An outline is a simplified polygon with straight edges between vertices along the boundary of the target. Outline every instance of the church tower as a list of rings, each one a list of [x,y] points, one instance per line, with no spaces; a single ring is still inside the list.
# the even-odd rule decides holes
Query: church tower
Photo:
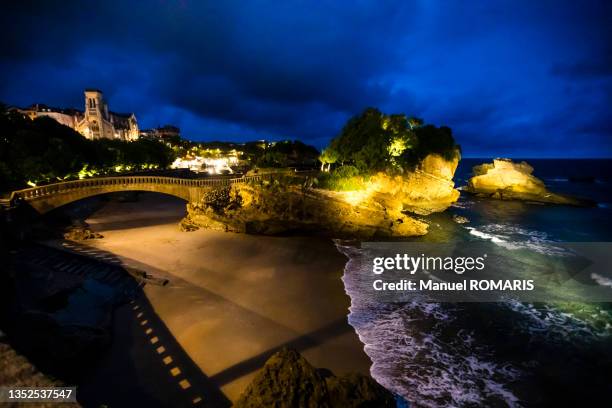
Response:
[[[101,91],[96,89],[86,89],[84,93],[85,99],[85,108],[83,113],[78,112],[75,116],[75,129],[84,136],[90,140],[104,138],[125,140],[129,141],[138,139],[139,135],[138,125],[134,114],[118,113],[109,111],[107,103]]]
[[[88,125],[90,137],[91,139],[108,138],[114,138],[114,128],[109,116],[108,107],[104,99],[101,91],[93,89],[87,89],[85,92],[85,121]]]

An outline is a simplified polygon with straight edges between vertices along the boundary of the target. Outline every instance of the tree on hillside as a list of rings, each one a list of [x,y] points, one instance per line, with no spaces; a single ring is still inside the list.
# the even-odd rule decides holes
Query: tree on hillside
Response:
[[[390,134],[383,126],[383,115],[378,109],[372,108],[368,108],[361,115],[351,118],[344,127],[340,135],[332,140],[330,144],[331,149],[338,153],[338,160],[341,164],[348,163],[352,163],[360,169],[381,169],[386,167],[388,163],[388,155],[386,152],[386,147],[389,143]]]
[[[330,146],[322,151],[319,157],[319,161],[321,162],[321,171],[329,172],[332,164],[336,163],[338,159],[338,152],[334,148]]]
[[[250,147],[251,151],[254,151],[252,160],[260,167],[276,167],[299,166],[310,166],[315,165],[319,156],[318,150],[312,146],[304,144],[303,142],[296,140],[292,141],[286,140],[267,145],[266,143],[262,148],[257,148],[252,145]]]
[[[450,128],[445,126],[437,127],[433,125],[425,125],[416,129],[415,133],[418,141],[414,149],[404,152],[406,153],[403,157],[404,162],[411,163],[422,160],[426,156],[431,153],[436,153],[448,160],[453,159],[459,152],[459,147],[455,142]]]
[[[344,127],[340,135],[333,139],[320,158],[323,165],[334,162],[338,162],[343,165],[349,164],[356,167],[363,172],[369,172],[389,170],[400,170],[417,165],[421,161],[429,154],[436,153],[450,160],[458,153],[459,148],[455,143],[451,131],[447,126],[438,128],[432,125],[423,125],[423,120],[401,114],[386,115],[374,108],[368,108],[361,114],[350,119]]]
[[[424,123],[423,119],[422,119],[412,116],[408,118],[408,124],[412,130],[419,127],[423,125]]]
[[[4,165],[0,177],[2,186],[22,186],[28,181],[33,182],[37,180],[62,178],[71,173],[78,172],[86,158],[94,152],[89,142],[78,133],[48,117],[31,120],[16,112],[2,112],[0,116],[0,131],[3,137],[0,141],[0,160]]]
[[[0,192],[24,187],[29,183],[46,183],[89,175],[113,172],[117,166],[135,170],[152,167],[165,168],[174,160],[174,154],[171,148],[162,143],[155,141],[140,140],[133,142],[107,139],[89,140],[71,128],[63,125],[48,117],[43,117],[32,120],[19,112],[8,111],[0,105],[0,181]]]

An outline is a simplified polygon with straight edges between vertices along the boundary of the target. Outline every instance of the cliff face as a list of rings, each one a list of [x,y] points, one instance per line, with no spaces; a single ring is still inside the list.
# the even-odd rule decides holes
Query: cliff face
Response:
[[[216,194],[224,197],[218,200],[206,198],[200,203],[188,203],[188,215],[181,223],[182,228],[188,230],[202,227],[217,230],[272,235],[293,232],[308,232],[321,233],[338,237],[357,237],[366,238],[422,235],[427,232],[427,225],[401,213],[401,208],[395,208],[367,197],[368,193],[340,192],[303,188],[295,185],[286,186],[272,182],[265,182],[252,185],[235,185],[225,190],[218,190]]]
[[[315,232],[340,237],[377,238],[424,235],[427,231],[427,224],[406,215],[405,211],[423,214],[444,210],[458,198],[459,192],[455,190],[452,179],[459,160],[445,161],[441,156],[429,155],[414,172],[395,176],[379,173],[370,178],[365,189],[340,192],[314,188],[311,180],[303,180],[298,183],[274,179],[248,184],[234,185],[226,189],[212,192],[199,203],[188,203],[188,215],[181,223],[182,229],[189,230],[201,227],[226,231],[266,234],[270,235],[291,232]]]
[[[508,159],[494,159],[492,163],[486,163],[473,167],[473,177],[469,180],[465,191],[482,196],[506,200],[522,200],[546,203],[574,205],[578,206],[591,205],[593,203],[568,196],[554,193],[549,191],[541,180],[531,174],[534,169],[527,162],[515,163]]]
[[[370,179],[375,186],[378,197],[386,201],[396,201],[403,211],[407,211],[423,215],[443,211],[458,199],[460,194],[454,187],[453,177],[459,162],[458,158],[448,161],[438,155],[431,155],[427,156],[415,170],[404,175],[390,176],[384,173],[379,173]]]

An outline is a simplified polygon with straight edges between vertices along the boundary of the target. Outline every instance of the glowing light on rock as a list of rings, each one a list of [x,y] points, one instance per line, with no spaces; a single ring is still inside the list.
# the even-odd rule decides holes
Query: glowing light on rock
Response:
[[[391,143],[388,147],[388,151],[391,156],[396,157],[400,156],[406,149],[408,147],[406,142],[407,141],[402,138],[394,138],[391,142]]]
[[[78,173],[78,177],[79,179],[83,179],[89,177],[93,177],[99,174],[98,173],[95,169],[88,168],[87,164],[83,166],[83,167]]]
[[[380,190],[380,183],[376,182],[368,181],[366,184],[365,188],[358,190],[347,191],[343,193],[343,197],[346,202],[351,205],[356,206],[361,204],[370,199],[373,194]]]
[[[357,190],[355,191],[350,191],[344,192],[344,199],[345,201],[353,206],[357,206],[358,205],[367,199],[369,194],[366,190]]]

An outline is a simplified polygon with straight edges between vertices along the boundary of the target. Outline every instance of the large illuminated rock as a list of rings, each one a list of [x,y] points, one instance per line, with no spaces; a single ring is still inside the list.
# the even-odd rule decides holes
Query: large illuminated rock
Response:
[[[427,232],[427,225],[402,213],[401,203],[392,200],[384,201],[376,198],[374,193],[369,191],[349,192],[335,192],[318,189],[304,189],[301,185],[263,181],[251,185],[239,184],[227,189],[227,194],[219,194],[219,201],[205,199],[201,202],[188,204],[188,216],[181,222],[182,229],[191,230],[198,227],[228,231],[270,235],[305,232],[344,238],[354,238],[396,237],[422,235]]]
[[[459,159],[447,160],[438,155],[429,154],[420,164],[417,168],[404,174],[392,176],[386,173],[378,173],[372,177],[370,181],[376,193],[375,198],[388,202],[396,202],[396,206],[403,211],[407,211],[423,215],[443,211],[458,199],[460,194],[454,187],[453,176],[458,165]]]
[[[187,216],[180,225],[185,230],[192,230],[198,227],[229,231],[271,235],[293,232],[321,233],[337,237],[375,238],[416,236],[426,234],[428,225],[409,216],[406,211],[424,215],[444,210],[459,198],[459,193],[455,188],[452,180],[459,159],[448,161],[437,155],[428,155],[414,171],[396,175],[381,173],[373,175],[361,190],[349,191],[334,191],[304,186],[304,180],[290,180],[294,175],[289,173],[277,174],[270,180],[249,184],[234,185],[226,190],[212,192],[199,203],[189,203]]]
[[[583,206],[592,204],[591,202],[564,195],[554,193],[549,191],[543,182],[532,174],[534,169],[527,162],[515,163],[509,159],[494,159],[492,163],[484,163],[473,168],[473,176],[468,182],[466,191],[481,196],[504,200],[521,200],[537,202]]]

